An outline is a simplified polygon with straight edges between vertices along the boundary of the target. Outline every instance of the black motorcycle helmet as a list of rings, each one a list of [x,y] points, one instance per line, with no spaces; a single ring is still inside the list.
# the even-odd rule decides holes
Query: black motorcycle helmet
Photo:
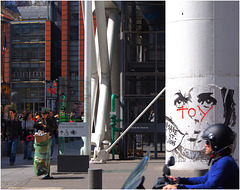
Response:
[[[215,152],[216,153],[220,152],[226,148],[233,144],[235,138],[234,133],[231,128],[223,124],[214,124],[210,126],[203,132],[202,138],[209,141],[211,147],[214,155]]]

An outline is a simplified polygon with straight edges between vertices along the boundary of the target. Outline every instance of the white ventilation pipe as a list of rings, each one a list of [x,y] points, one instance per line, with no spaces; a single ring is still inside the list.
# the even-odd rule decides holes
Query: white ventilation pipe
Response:
[[[119,43],[119,37],[120,29],[119,31],[120,25],[120,18],[118,13],[116,9],[111,12],[109,16],[108,27],[108,34],[107,36],[108,38],[109,58],[110,63],[111,79],[111,94],[115,94],[119,96],[120,94],[120,84],[119,65],[119,56],[118,58],[119,51],[119,47],[118,49]],[[117,119],[121,119],[120,116],[120,114],[119,101],[116,101],[115,107],[116,115]],[[116,127],[119,127],[119,123],[118,121]],[[111,129],[109,129],[110,135],[111,138]],[[111,101],[109,104],[111,105]],[[109,42],[113,42],[111,43],[109,43]]]
[[[119,22],[118,13],[116,9],[114,9],[109,15],[107,30],[107,34],[108,50],[109,58],[110,70],[111,72],[113,56],[115,40],[117,39],[117,34],[119,34],[119,31],[116,30],[119,28]]]
[[[97,57],[96,55],[98,51],[96,51],[94,37],[94,32],[93,19],[92,22],[92,55],[91,74],[91,125],[91,133],[93,129],[93,125],[95,117],[95,112],[97,96],[98,86],[99,79],[97,67]]]
[[[109,88],[110,80],[109,65],[109,61],[107,43],[107,31],[106,22],[105,9],[104,2],[96,1],[95,0],[95,4],[96,16],[98,33],[99,49],[99,53],[101,68],[101,76],[99,98],[99,102],[98,107],[96,124],[95,128],[95,132],[92,136],[92,140],[96,145],[98,150],[101,144],[101,143],[104,139],[105,132],[105,128],[107,113],[107,105],[109,97]]]
[[[97,118],[95,133],[92,134],[92,141],[96,146],[94,152],[94,156],[93,160],[97,161],[97,154],[100,150],[102,148],[100,147],[103,140],[111,136],[111,130],[106,127],[106,121],[110,120],[108,112],[110,111],[110,100],[109,98],[111,89],[116,93],[119,93],[119,82],[117,82],[119,77],[117,71],[118,73],[118,67],[117,62],[116,56],[117,58],[117,52],[116,41],[118,32],[119,24],[119,19],[117,10],[114,10],[109,14],[108,25],[106,29],[104,23],[106,23],[105,16],[103,9],[105,12],[104,3],[102,2],[96,2],[96,15],[97,20],[98,42],[100,46],[96,47],[97,55],[99,55],[100,67],[100,72],[101,70],[100,77],[101,77],[100,82],[100,90]],[[110,77],[112,72],[115,74],[112,77],[114,81],[114,86],[110,89],[111,84]],[[116,61],[112,69],[113,61]],[[108,51],[104,51],[107,49],[103,47],[107,47]],[[108,61],[104,60],[108,57]],[[101,36],[104,35],[104,37]]]

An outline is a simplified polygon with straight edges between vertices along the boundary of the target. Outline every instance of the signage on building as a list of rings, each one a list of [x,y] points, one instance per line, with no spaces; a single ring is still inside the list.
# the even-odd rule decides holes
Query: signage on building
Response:
[[[49,107],[52,111],[57,112],[57,99],[58,95],[57,88],[57,82],[55,81],[46,81],[46,105],[48,109]]]
[[[57,82],[53,81],[46,81],[46,86],[47,98],[57,98]]]
[[[82,122],[63,122],[59,125],[58,129],[58,133],[59,137],[80,137],[84,136],[87,137],[89,136],[88,123]]]

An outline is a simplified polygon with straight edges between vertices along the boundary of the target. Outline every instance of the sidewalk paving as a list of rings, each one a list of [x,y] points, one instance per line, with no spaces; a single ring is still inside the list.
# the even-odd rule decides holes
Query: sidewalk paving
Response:
[[[33,160],[23,160],[23,154],[18,154],[16,158],[15,166],[9,166],[9,157],[2,157],[1,162],[1,189],[88,189],[88,173],[57,173],[57,154],[55,153],[51,162],[50,172],[53,179],[49,179],[43,180],[42,177],[44,176],[35,177],[33,166]],[[102,178],[102,189],[120,189],[132,171],[138,164],[140,162],[141,158],[137,159],[131,160],[108,160],[106,164],[96,164],[90,163],[89,168],[103,169]],[[165,153],[161,153],[161,159],[150,159],[148,166],[146,170],[143,174],[141,174],[145,176],[144,188],[151,189],[156,179],[162,175],[162,169],[165,162]]]

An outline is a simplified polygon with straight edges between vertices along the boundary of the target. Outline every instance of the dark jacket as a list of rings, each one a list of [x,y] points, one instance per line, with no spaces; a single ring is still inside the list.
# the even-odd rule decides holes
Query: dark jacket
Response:
[[[44,118],[40,118],[36,124],[35,123],[34,128],[36,128],[37,132],[39,130],[41,130],[45,132],[49,132],[51,137],[52,135],[53,137],[54,133],[56,127],[53,120],[49,117],[51,116],[48,116],[46,119],[46,128],[44,128],[42,124],[39,123],[42,122],[45,126],[44,122],[45,124],[45,122]]]
[[[57,140],[58,137],[58,126],[57,121],[55,117],[50,117],[53,121],[55,126],[54,135]]]
[[[223,157],[218,157],[213,163],[210,169],[205,175],[200,177],[186,178],[180,178],[180,183],[183,184],[187,184],[185,185],[180,185],[179,184],[178,189],[238,189],[239,187],[239,169],[236,163],[232,157],[232,156],[228,155]]]
[[[21,122],[17,119],[12,120],[8,119],[5,123],[4,127],[3,125],[2,137],[4,141],[6,140],[10,140],[20,138],[21,141],[22,139],[22,129]]]

